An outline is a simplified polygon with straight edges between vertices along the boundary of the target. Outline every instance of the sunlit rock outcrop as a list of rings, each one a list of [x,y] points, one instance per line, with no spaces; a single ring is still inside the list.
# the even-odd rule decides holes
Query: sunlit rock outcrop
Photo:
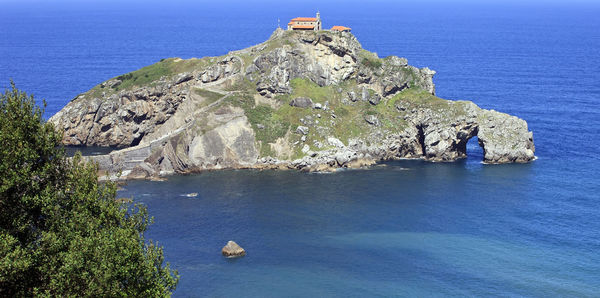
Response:
[[[123,148],[108,155],[93,157],[108,174],[122,172],[126,178],[146,178],[211,169],[248,168],[300,169],[310,171],[328,171],[343,167],[359,167],[383,160],[402,158],[421,158],[432,161],[452,161],[466,157],[466,143],[476,135],[484,152],[484,161],[488,163],[528,162],[534,159],[533,137],[524,120],[503,113],[481,109],[472,102],[443,100],[435,96],[435,87],[432,79],[435,72],[427,68],[419,69],[409,65],[406,59],[393,56],[382,58],[365,50],[351,33],[322,31],[303,32],[276,30],[267,42],[243,50],[231,52],[225,56],[183,60],[178,58],[165,59],[155,64],[109,80],[78,96],[49,120],[64,132],[63,143],[67,145],[113,146]]]

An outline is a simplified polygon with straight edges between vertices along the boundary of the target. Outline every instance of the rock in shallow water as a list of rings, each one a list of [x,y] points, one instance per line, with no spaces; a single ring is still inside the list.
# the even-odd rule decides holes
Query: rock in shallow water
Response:
[[[225,245],[222,249],[222,255],[228,258],[232,258],[244,256],[246,254],[245,250],[236,243],[236,242],[232,241],[228,241],[227,245]]]

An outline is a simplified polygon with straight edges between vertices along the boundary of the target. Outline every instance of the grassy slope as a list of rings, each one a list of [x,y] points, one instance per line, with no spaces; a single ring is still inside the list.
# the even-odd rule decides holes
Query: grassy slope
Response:
[[[183,60],[178,58],[173,58],[163,59],[159,62],[142,68],[138,70],[112,78],[108,81],[116,79],[122,81],[119,85],[114,87],[102,86],[102,84],[97,85],[89,91],[87,93],[94,97],[107,97],[111,94],[117,93],[124,90],[132,90],[137,87],[146,86],[152,86],[163,77],[170,78],[181,73],[191,71],[200,68],[204,68],[210,65],[220,57],[205,57],[207,58],[197,59],[195,58]]]
[[[293,143],[300,140],[301,135],[294,133],[298,125],[303,125],[300,119],[310,117],[314,120],[319,120],[319,124],[311,127],[306,142],[295,145],[292,159],[302,157],[301,148],[304,144],[308,144],[313,151],[328,149],[327,136],[333,136],[348,144],[349,139],[359,137],[365,139],[376,129],[385,134],[397,133],[405,129],[408,124],[403,117],[405,112],[400,112],[396,107],[397,101],[403,101],[411,107],[441,110],[453,115],[463,112],[461,103],[457,102],[453,104],[419,89],[407,89],[390,98],[384,99],[377,105],[372,105],[364,100],[345,104],[341,102],[347,91],[356,89],[355,82],[345,82],[339,85],[321,87],[307,79],[295,79],[290,82],[293,90],[292,95],[280,95],[275,98],[279,103],[279,107],[275,109],[267,105],[255,103],[254,96],[256,92],[248,82],[235,86],[240,94],[229,98],[223,105],[229,104],[243,108],[256,134],[257,141],[261,143],[260,150],[261,156],[275,156],[269,143],[273,143],[279,138],[287,137],[288,142]],[[315,103],[328,104],[328,111],[316,109],[291,107],[289,103],[292,99],[301,96],[310,97]],[[379,127],[375,128],[364,120],[365,115],[376,115],[381,123]],[[319,149],[315,145],[315,141],[319,142],[325,146]],[[321,114],[321,118],[317,118],[317,114]],[[331,117],[332,111],[336,118]],[[337,92],[340,87],[343,92]],[[261,124],[265,128],[258,128]],[[320,127],[318,133],[316,126]]]
[[[112,78],[106,81],[117,79],[123,81],[119,85],[112,88],[107,86],[103,87],[102,84],[97,85],[87,92],[92,97],[106,97],[124,90],[132,90],[137,87],[146,86],[153,86],[161,77],[170,78],[181,73],[208,67],[228,55],[215,57],[205,57],[200,59],[194,58],[189,59],[171,58],[163,59],[156,63],[128,73]],[[292,45],[292,43],[287,37],[291,32],[284,32],[286,37],[268,41],[262,44],[266,47],[259,53],[249,53],[239,54],[246,66],[251,64],[256,57],[262,52],[266,52],[285,45]]]
[[[201,106],[198,107],[202,107],[207,106],[215,102],[221,98],[225,96],[224,95],[219,93],[200,88],[193,88],[193,92],[198,95],[202,97],[204,100]]]

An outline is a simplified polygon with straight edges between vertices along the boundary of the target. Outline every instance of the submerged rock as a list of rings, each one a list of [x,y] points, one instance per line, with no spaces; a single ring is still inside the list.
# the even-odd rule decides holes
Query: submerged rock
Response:
[[[228,242],[222,249],[222,255],[228,258],[232,258],[244,256],[246,254],[245,250],[236,243],[236,242],[232,241],[228,241]]]

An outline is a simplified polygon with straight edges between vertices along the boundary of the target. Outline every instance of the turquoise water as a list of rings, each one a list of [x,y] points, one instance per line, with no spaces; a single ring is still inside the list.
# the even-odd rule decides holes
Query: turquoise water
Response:
[[[526,119],[534,135],[538,159],[531,164],[483,165],[475,139],[468,143],[469,158],[455,163],[432,163],[410,160],[386,163],[363,170],[351,170],[330,174],[311,174],[288,171],[224,171],[172,177],[166,182],[132,181],[118,194],[146,204],[156,221],[146,235],[164,245],[166,257],[183,276],[174,296],[576,296],[598,296],[600,292],[600,192],[599,158],[600,96],[600,4],[566,4],[417,4],[379,1],[369,5],[358,2],[304,2],[291,3],[267,2],[251,4],[173,2],[160,4],[112,3],[0,3],[0,82],[13,78],[18,86],[48,101],[46,116],[52,115],[76,95],[109,78],[175,55],[183,58],[220,55],[264,41],[278,24],[298,15],[310,16],[319,8],[326,27],[336,24],[350,26],[364,47],[383,57],[392,54],[407,57],[410,64],[439,71],[434,78],[439,96],[451,99],[468,99],[485,108],[506,112]],[[220,248],[233,239],[248,251],[247,257],[232,260],[221,257]],[[196,192],[197,198],[184,196]]]

